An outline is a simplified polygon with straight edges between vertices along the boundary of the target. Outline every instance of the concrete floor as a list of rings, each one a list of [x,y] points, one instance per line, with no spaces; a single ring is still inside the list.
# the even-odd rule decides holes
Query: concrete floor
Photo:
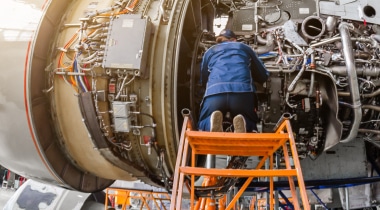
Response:
[[[0,209],[4,209],[3,208],[12,195],[15,193],[15,190],[0,188]]]

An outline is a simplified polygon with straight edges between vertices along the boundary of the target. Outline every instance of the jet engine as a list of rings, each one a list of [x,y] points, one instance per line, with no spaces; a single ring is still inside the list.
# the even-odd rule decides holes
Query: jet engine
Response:
[[[374,0],[352,2],[337,4],[331,1],[251,0],[159,0],[90,0],[68,1],[48,0],[42,16],[29,47],[25,67],[16,71],[20,73],[16,80],[23,84],[15,87],[18,93],[17,106],[25,106],[26,113],[19,114],[19,109],[0,111],[6,120],[17,116],[19,121],[27,122],[27,128],[31,134],[24,138],[32,142],[37,152],[30,160],[19,159],[27,163],[40,162],[36,167],[23,168],[19,165],[14,167],[6,160],[2,164],[20,174],[85,192],[99,191],[112,184],[114,180],[140,180],[148,184],[170,189],[175,165],[179,135],[183,119],[181,111],[188,108],[196,124],[204,89],[199,83],[199,67],[204,52],[215,44],[216,29],[213,21],[225,19],[225,27],[233,30],[238,35],[238,40],[252,47],[264,63],[270,74],[270,79],[263,84],[257,84],[257,112],[260,119],[258,125],[260,132],[271,132],[280,118],[286,116],[291,120],[296,139],[299,155],[303,158],[316,159],[324,152],[341,143],[364,140],[377,149],[379,138],[379,66],[380,18],[376,13],[380,8]],[[5,142],[16,131],[13,127],[3,131]],[[13,150],[20,145],[5,145]]]

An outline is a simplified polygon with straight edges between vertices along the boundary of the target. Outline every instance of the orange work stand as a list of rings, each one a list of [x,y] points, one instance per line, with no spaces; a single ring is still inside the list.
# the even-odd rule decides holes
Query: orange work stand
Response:
[[[106,189],[105,209],[107,210],[109,205],[108,202],[108,198],[113,198],[115,202],[118,198],[121,202],[113,203],[116,206],[121,203],[121,210],[129,209],[128,206],[130,203],[130,199],[135,199],[140,201],[139,205],[141,209],[145,209],[150,210],[149,201],[153,201],[151,207],[157,209],[162,209],[166,210],[165,205],[170,202],[170,198],[168,192],[160,192],[148,190],[142,190],[122,188],[114,188],[110,187]]]
[[[274,184],[273,177],[288,177],[294,208],[297,210],[301,209],[299,204],[294,179],[296,177],[298,181],[298,185],[303,206],[302,209],[310,210],[310,207],[306,191],[302,173],[291,126],[288,120],[284,120],[274,133],[239,133],[217,132],[208,132],[192,131],[190,119],[185,116],[176,163],[170,210],[181,210],[182,198],[185,175],[191,175],[190,190],[190,201],[191,209],[194,210],[195,190],[195,176],[235,177],[246,177],[248,178],[225,209],[232,209],[234,205],[255,177],[269,177],[270,184],[269,189],[270,210],[274,210]],[[195,159],[196,155],[207,155],[205,154],[218,155],[243,156],[260,156],[261,160],[255,169],[228,169],[204,168],[195,166]],[[279,148],[283,150],[286,169],[273,169],[273,155]],[[187,165],[188,148],[191,147],[191,166]],[[262,169],[265,162],[269,158],[269,169]],[[294,167],[291,166],[288,145],[294,162]]]

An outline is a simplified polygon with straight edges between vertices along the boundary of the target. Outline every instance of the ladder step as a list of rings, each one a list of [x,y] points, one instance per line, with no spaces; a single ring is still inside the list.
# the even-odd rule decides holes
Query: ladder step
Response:
[[[186,131],[186,135],[189,141],[190,145],[196,154],[228,155],[247,156],[263,156],[271,154],[284,144],[285,144],[289,137],[289,135],[285,133],[239,133],[217,132]]]
[[[197,138],[190,137],[189,139],[191,139],[191,143],[194,145],[205,146],[214,146],[216,145],[212,143],[218,142],[217,146],[226,146],[237,145],[242,147],[247,146],[269,146],[271,147],[277,145],[282,139],[271,140],[271,139],[264,140],[260,139],[261,140],[252,139],[246,138],[248,139],[243,139],[235,140],[237,139],[217,138],[213,139]]]
[[[265,156],[274,153],[270,151],[274,151],[277,149],[259,149],[247,147],[246,146],[244,150],[241,148],[237,147],[229,147],[209,148],[203,148],[205,147],[198,149],[193,149],[195,150],[197,154],[201,154],[206,155],[206,154],[215,155],[220,155],[239,156]]]
[[[297,176],[297,172],[296,169],[274,169],[270,170],[268,169],[264,170],[246,169],[218,169],[212,168],[190,167],[184,166],[186,167],[180,167],[180,172],[191,175],[215,176],[232,177],[282,177]]]
[[[288,139],[290,134],[286,133],[242,133],[220,132],[214,132],[190,131],[186,131],[186,136],[193,139],[200,139],[205,140],[220,139],[235,140],[233,141],[240,140],[251,140],[249,141],[255,140],[266,141],[271,140]]]

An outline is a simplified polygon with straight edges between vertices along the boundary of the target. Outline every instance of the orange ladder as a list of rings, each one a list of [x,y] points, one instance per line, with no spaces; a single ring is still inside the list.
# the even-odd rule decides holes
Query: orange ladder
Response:
[[[115,208],[109,208],[111,209],[115,209],[119,206],[121,206],[121,210],[129,209],[129,205],[134,206],[130,203],[132,199],[133,200],[137,201],[137,207],[134,208],[145,209],[149,210],[152,209],[161,209],[166,210],[166,205],[168,205],[170,201],[170,197],[168,192],[161,192],[149,190],[142,190],[123,188],[118,188],[110,187],[106,189],[105,210],[109,210],[108,206],[115,206]],[[108,199],[110,199],[111,204],[108,203]]]
[[[248,178],[225,209],[232,209],[236,202],[246,189],[255,177],[269,177],[270,184],[269,191],[270,210],[274,210],[274,184],[273,177],[287,177],[289,182],[294,208],[297,210],[301,209],[298,198],[294,178],[298,179],[298,186],[303,204],[302,209],[310,210],[310,207],[306,191],[302,173],[291,126],[289,120],[285,119],[278,127],[274,133],[239,133],[217,132],[208,132],[192,131],[191,121],[189,117],[185,116],[181,134],[174,176],[174,180],[171,199],[170,210],[181,210],[185,178],[186,174],[191,176],[190,187],[190,205],[192,210],[196,209],[194,205],[195,198],[195,176],[226,177],[246,177]],[[261,160],[255,169],[224,169],[196,167],[195,162],[196,155],[207,155],[205,154],[218,155],[241,156],[260,156]],[[273,169],[273,155],[279,148],[283,150],[285,161],[285,169]],[[190,146],[191,148],[191,166],[187,165],[187,158]],[[269,157],[269,169],[262,169],[264,164]],[[290,162],[288,147],[293,158],[293,168]]]

